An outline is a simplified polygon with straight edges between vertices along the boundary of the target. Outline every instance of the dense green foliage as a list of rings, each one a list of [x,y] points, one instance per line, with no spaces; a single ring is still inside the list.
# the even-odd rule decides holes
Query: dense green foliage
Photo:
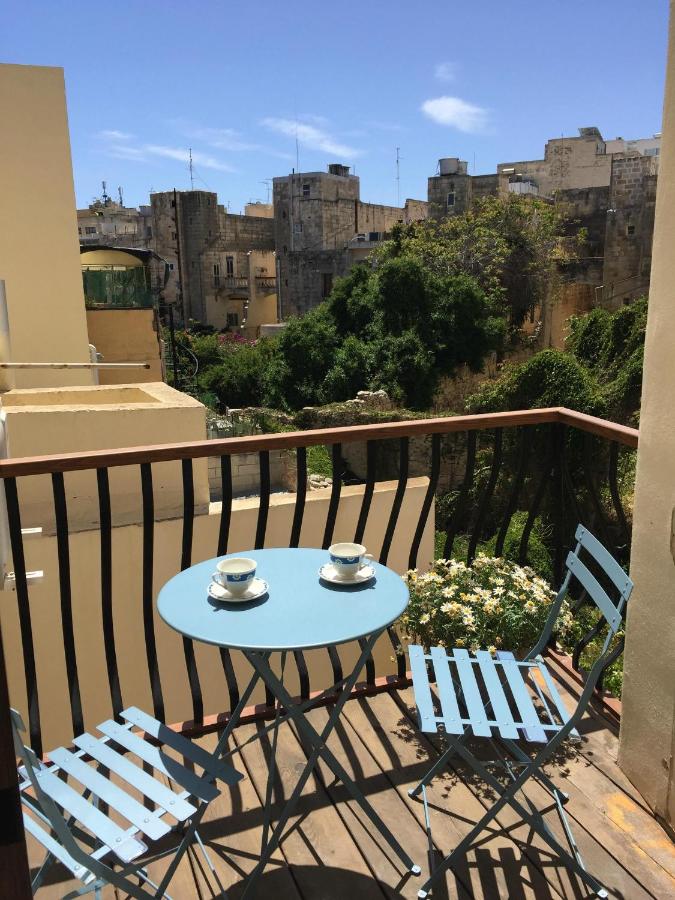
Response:
[[[188,333],[181,336],[200,363],[193,392],[215,403],[218,408],[261,405],[292,410],[350,399],[361,389],[385,389],[395,401],[417,411],[429,407],[440,377],[452,375],[461,364],[477,372],[489,352],[501,347],[508,332],[518,330],[527,312],[543,301],[556,277],[558,264],[565,258],[562,220],[555,208],[534,198],[512,195],[481,200],[469,211],[441,222],[429,221],[394,227],[391,236],[364,264],[355,266],[345,278],[338,279],[329,298],[305,317],[291,320],[280,336],[251,343],[230,336]]]
[[[565,351],[544,350],[523,363],[509,368],[495,381],[485,385],[468,400],[470,411],[481,412],[554,406],[566,406],[581,412],[603,416],[620,422],[633,423],[639,412],[647,307],[647,299],[643,298],[614,312],[597,308],[586,315],[572,318],[570,334]]]

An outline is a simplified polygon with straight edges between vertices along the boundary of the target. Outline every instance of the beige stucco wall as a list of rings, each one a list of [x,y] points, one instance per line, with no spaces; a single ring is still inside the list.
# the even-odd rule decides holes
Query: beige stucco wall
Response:
[[[675,337],[675,304],[672,297],[675,280],[675,50],[675,22],[672,2],[660,174],[658,185],[644,373],[634,512],[631,572],[636,587],[628,610],[620,755],[620,765],[658,815],[675,827],[675,362],[672,354]]]
[[[0,421],[5,431],[8,455],[13,457],[95,450],[206,439],[205,408],[201,403],[165,384],[155,383],[89,388],[44,389],[11,391],[3,395],[0,410]],[[66,473],[65,481],[70,529],[90,528],[99,521],[96,478],[93,471]],[[139,522],[142,516],[139,467],[134,466],[110,469],[113,523]],[[50,477],[38,476],[19,480],[23,526],[53,530],[54,516]],[[159,518],[175,517],[182,509],[182,479],[180,462],[154,465],[155,515]],[[207,460],[194,461],[195,501],[198,510],[206,510],[209,500]]]
[[[150,369],[99,370],[99,383],[103,385],[143,382],[163,381],[160,338],[157,327],[155,309],[132,309],[112,308],[88,310],[86,315],[89,341],[102,356],[104,362],[147,362],[151,365]]]
[[[0,119],[2,136],[0,143],[0,279],[5,279],[11,337],[11,360],[26,362],[88,362],[89,355],[77,228],[76,210],[66,109],[63,70],[59,68],[10,65],[0,65]],[[92,376],[90,370],[50,371],[20,370],[15,373],[16,386],[44,386],[58,384],[91,384]]]
[[[69,741],[72,735],[61,629],[56,538],[40,538],[25,543],[29,569],[43,568],[45,581],[30,587],[39,697],[45,747]],[[79,679],[86,726],[91,727],[111,715],[101,612],[98,530],[71,534],[70,543],[74,626]],[[139,525],[113,529],[113,601],[117,657],[124,703],[152,710],[144,639],[142,601],[142,530]],[[161,683],[169,723],[193,718],[181,638],[154,615]],[[14,595],[4,594],[0,615],[6,655],[11,702],[25,714],[26,706],[19,625]],[[400,572],[406,571],[409,549],[428,483],[426,478],[410,479],[389,557],[389,565]],[[195,643],[197,661],[206,715],[226,710],[230,706],[218,649]],[[154,593],[180,568],[182,519],[155,524]],[[396,482],[376,484],[364,542],[373,553],[378,554],[395,492]],[[243,551],[253,546],[257,519],[257,499],[235,501],[230,530],[230,552]],[[272,495],[265,546],[288,546],[296,495]],[[312,492],[307,496],[300,545],[317,547],[323,534],[331,489]],[[213,504],[209,514],[196,517],[194,524],[193,563],[215,557],[220,519],[220,504]],[[362,501],[363,486],[343,487],[335,531],[336,540],[353,537]],[[332,684],[325,650],[307,653],[312,690]],[[378,675],[395,672],[391,643],[382,639],[375,652]],[[419,567],[429,564],[433,553],[433,509],[420,546]],[[239,653],[232,654],[240,685],[245,684],[251,670]],[[299,690],[293,662],[288,665],[288,683],[294,693]],[[354,659],[355,649],[352,645],[340,651],[344,660]],[[262,691],[256,692],[252,702],[263,701]]]

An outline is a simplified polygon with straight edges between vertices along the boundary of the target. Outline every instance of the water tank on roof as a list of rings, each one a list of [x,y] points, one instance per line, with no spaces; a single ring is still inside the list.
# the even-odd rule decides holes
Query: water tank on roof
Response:
[[[334,164],[328,164],[328,171],[330,174],[345,177],[349,176],[350,167],[340,164]]]
[[[461,174],[466,174],[467,170],[467,163],[455,157],[450,158],[441,158],[439,161],[439,171],[441,176]]]

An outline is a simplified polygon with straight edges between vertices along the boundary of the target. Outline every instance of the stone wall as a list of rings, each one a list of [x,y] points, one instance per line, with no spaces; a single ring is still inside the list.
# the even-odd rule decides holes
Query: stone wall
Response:
[[[231,456],[232,488],[234,497],[255,496],[260,495],[260,464],[258,452],[235,454]],[[288,451],[270,451],[270,488],[273,492],[294,490],[296,477],[294,454]],[[208,462],[208,471],[210,498],[212,502],[222,500],[221,457],[209,457]]]
[[[644,282],[648,283],[651,269],[651,253],[655,205],[657,176],[656,161],[654,157],[636,155],[630,156],[616,155],[613,159],[610,193],[610,212],[607,216],[605,239],[605,257],[603,280],[606,295],[615,298],[616,302],[610,301],[609,306],[620,306],[624,300],[630,299],[631,279],[635,281],[635,294],[644,293]]]

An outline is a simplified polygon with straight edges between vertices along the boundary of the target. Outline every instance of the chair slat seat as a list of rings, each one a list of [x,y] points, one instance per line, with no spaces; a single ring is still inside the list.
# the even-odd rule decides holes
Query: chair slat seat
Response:
[[[479,665],[481,674],[489,696],[494,716],[497,722],[497,726],[501,736],[508,739],[517,739],[519,735],[518,730],[512,720],[513,719],[505,693],[497,673],[492,655],[486,650],[479,650],[475,653]]]
[[[87,869],[77,862],[73,858],[58,841],[53,838],[37,821],[24,812],[23,821],[25,830],[71,872],[73,876],[81,880],[85,885],[96,877]]]
[[[166,811],[160,807],[158,814],[149,810],[122,788],[108,779],[77,755],[73,754],[63,747],[50,753],[50,758],[56,766],[76,779],[102,801],[111,807],[151,839],[158,840],[171,831],[171,825],[162,820],[161,815]]]
[[[202,800],[210,802],[218,796],[219,791],[209,779],[197,775],[180,763],[174,758],[162,752],[161,748],[155,747],[128,729],[112,720],[108,720],[98,726],[98,730],[167,776],[187,790],[190,794]]]
[[[184,737],[136,707],[131,707],[121,712],[121,718],[142,729],[165,745],[169,746],[200,767],[207,773],[213,777],[223,781],[231,786],[235,785],[243,776],[232,766],[222,761],[216,760],[214,756],[195,743]]]

